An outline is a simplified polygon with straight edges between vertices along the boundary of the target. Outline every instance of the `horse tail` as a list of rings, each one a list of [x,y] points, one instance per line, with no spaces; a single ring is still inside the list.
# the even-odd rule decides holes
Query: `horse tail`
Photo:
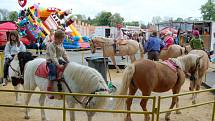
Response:
[[[139,46],[140,54],[141,58],[144,58],[144,53],[143,44],[142,46],[139,42]]]
[[[132,64],[128,66],[124,71],[123,75],[122,84],[119,91],[119,95],[127,95],[128,89],[132,79],[133,75],[135,71],[135,66],[136,65]],[[125,108],[125,102],[126,98],[119,98],[118,100],[117,98],[115,105],[115,109],[118,110],[122,108]]]

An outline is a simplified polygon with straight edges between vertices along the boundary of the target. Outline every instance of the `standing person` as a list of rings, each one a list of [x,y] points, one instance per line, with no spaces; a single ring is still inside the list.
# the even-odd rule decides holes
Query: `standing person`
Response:
[[[43,38],[39,36],[38,35],[36,46],[36,54],[38,54],[39,52],[38,51],[40,50],[40,55],[42,55],[42,50],[43,46],[42,48],[43,41]]]
[[[164,49],[168,49],[169,46],[174,44],[174,40],[172,32],[168,31],[170,32],[167,32],[166,37],[164,39],[165,45]]]
[[[116,28],[117,26],[117,30],[116,35],[114,39],[115,44],[114,45],[114,49],[116,53],[119,52],[119,44],[122,42],[123,38],[123,33],[121,29],[122,28],[122,24],[117,24]]]
[[[61,68],[62,69],[66,67],[64,65],[60,65],[59,62],[62,57],[66,63],[69,63],[69,60],[65,50],[62,45],[63,41],[65,37],[65,33],[61,30],[57,30],[54,35],[54,39],[52,43],[47,47],[47,64],[49,69],[48,78],[49,82],[48,80],[48,85],[47,90],[49,91],[53,91],[53,81],[57,79],[57,74],[56,70],[57,68]],[[54,96],[49,96],[50,99],[54,99]]]
[[[54,40],[54,32],[53,28],[50,32],[50,34],[46,36],[46,37],[43,42],[45,44],[46,48],[48,47],[50,43]]]
[[[20,52],[25,52],[26,50],[26,48],[24,44],[19,40],[19,36],[17,31],[11,31],[9,35],[9,40],[6,45],[4,49],[5,58],[4,71],[4,77],[2,85],[5,86],[7,85],[8,71],[8,70],[10,63],[12,60],[14,56],[15,55],[19,53]]]
[[[147,40],[144,46],[145,52],[148,52],[148,59],[156,61],[159,61],[159,57],[161,48],[165,47],[164,46],[164,45],[163,41],[159,38],[157,36],[157,32],[154,31],[150,37],[148,41]]]
[[[194,36],[190,41],[190,45],[192,49],[197,49],[201,50],[205,48],[204,47],[202,39],[200,37],[199,31],[197,30],[193,30],[193,36]]]

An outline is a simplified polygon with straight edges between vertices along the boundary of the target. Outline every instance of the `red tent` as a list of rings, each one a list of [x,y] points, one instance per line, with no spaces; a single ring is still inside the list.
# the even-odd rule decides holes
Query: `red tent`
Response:
[[[171,32],[174,34],[177,34],[178,31],[176,29],[168,27],[165,28],[161,30],[160,29],[160,33],[165,35],[167,33],[170,31]]]
[[[15,24],[11,22],[4,22],[6,23],[0,24],[0,30],[7,30],[8,31],[13,30],[17,30],[17,28],[16,24]]]

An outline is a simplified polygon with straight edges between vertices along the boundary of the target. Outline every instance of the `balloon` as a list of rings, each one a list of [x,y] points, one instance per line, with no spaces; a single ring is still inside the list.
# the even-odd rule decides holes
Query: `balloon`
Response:
[[[24,7],[26,5],[27,1],[28,0],[18,0],[19,5],[22,7]]]

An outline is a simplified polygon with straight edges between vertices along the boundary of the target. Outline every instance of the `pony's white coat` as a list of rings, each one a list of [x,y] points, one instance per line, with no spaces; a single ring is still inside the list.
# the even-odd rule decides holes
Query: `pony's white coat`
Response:
[[[65,80],[68,84],[72,92],[83,93],[95,93],[97,90],[104,89],[108,90],[107,83],[106,85],[105,81],[100,73],[94,69],[87,66],[81,65],[77,63],[73,62],[70,62],[65,69],[63,76]],[[38,66],[45,61],[47,60],[42,58],[38,58],[33,60],[26,63],[24,73],[24,89],[27,90],[35,90],[36,86],[37,88],[38,86],[41,91],[46,91],[47,89],[48,81],[46,78],[42,78],[35,75]],[[89,108],[98,108],[102,106],[106,103],[107,98],[93,97],[92,99],[86,107]],[[67,103],[70,108],[74,108],[74,104],[78,102],[71,96],[67,96],[66,99],[67,99]],[[42,94],[40,97],[39,102],[41,106],[43,106],[45,101],[45,95]],[[43,121],[47,120],[44,109],[41,109],[41,116]],[[26,94],[25,104],[28,105],[31,97],[31,94]],[[88,120],[89,121],[91,121],[94,114],[93,112],[87,112]],[[70,121],[75,121],[75,116],[73,111],[71,111],[70,114]],[[63,91],[68,92],[70,92],[69,91],[64,83],[62,83]],[[25,118],[28,119],[30,118],[29,113],[29,109],[26,109],[26,114]],[[57,91],[57,82],[54,82],[54,91]],[[84,98],[79,96],[77,98],[80,102]],[[84,107],[86,106],[82,104],[80,104]]]

